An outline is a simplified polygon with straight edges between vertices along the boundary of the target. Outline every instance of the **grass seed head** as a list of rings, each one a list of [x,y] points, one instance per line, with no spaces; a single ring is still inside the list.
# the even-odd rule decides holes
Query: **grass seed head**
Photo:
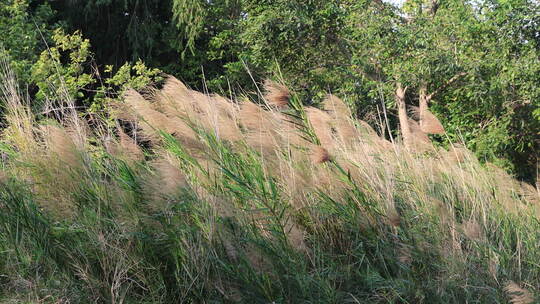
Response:
[[[311,156],[311,159],[314,164],[319,164],[327,162],[331,160],[328,150],[323,147],[319,146],[317,146],[313,148]]]
[[[516,283],[514,281],[510,281],[505,284],[504,290],[508,298],[509,298],[509,302],[513,304],[529,304],[534,303],[535,299],[532,293],[526,289],[522,288]]]
[[[269,104],[281,108],[287,106],[289,103],[291,95],[289,89],[285,86],[268,79],[265,82],[264,86],[266,93],[264,97]]]

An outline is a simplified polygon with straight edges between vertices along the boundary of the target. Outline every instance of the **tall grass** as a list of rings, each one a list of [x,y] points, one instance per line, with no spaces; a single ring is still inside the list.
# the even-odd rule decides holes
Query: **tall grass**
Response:
[[[481,165],[466,149],[457,146],[448,151],[432,147],[419,153],[380,138],[366,123],[353,118],[347,104],[332,95],[319,108],[303,107],[295,95],[280,84],[267,82],[268,93],[259,105],[241,98],[235,101],[190,90],[171,77],[163,88],[143,95],[131,90],[107,113],[119,123],[90,128],[69,106],[56,109],[55,120],[37,120],[17,87],[13,75],[4,67],[1,84],[6,126],[1,136],[2,166],[0,177],[0,299],[10,302],[57,303],[506,303],[534,303],[540,286],[540,233],[538,194],[534,188],[518,183],[499,169]]]

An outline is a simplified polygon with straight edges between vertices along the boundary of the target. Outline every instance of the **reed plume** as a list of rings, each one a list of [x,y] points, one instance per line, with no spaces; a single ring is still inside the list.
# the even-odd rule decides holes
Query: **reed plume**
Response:
[[[35,138],[33,132],[35,122],[33,114],[30,108],[30,103],[25,98],[21,92],[17,80],[13,71],[9,65],[5,56],[0,55],[0,99],[5,108],[4,116],[6,127],[2,132],[4,139],[17,147],[20,152],[25,153],[30,153],[35,149],[36,145]]]
[[[311,107],[307,107],[305,111],[311,125],[321,145],[328,148],[333,149],[336,145],[333,135],[332,130],[331,123],[332,119],[330,115],[323,111],[319,109]]]
[[[475,220],[469,220],[464,222],[461,226],[463,232],[465,236],[471,240],[473,240],[477,241],[482,239],[483,238],[483,234],[482,229],[479,223]]]
[[[117,129],[118,135],[118,139],[119,137],[118,143],[113,143],[110,153],[116,156],[123,157],[129,160],[134,161],[140,161],[144,160],[144,154],[143,152],[136,142],[136,141],[126,134],[120,126]]]
[[[12,110],[9,123],[19,136],[29,136],[28,153],[23,153],[16,140],[5,140],[0,145],[2,159],[0,196],[1,226],[9,228],[0,238],[7,241],[19,231],[23,232],[3,254],[39,248],[40,254],[60,244],[59,250],[50,250],[65,259],[64,249],[75,259],[82,255],[79,271],[73,275],[85,276],[83,284],[121,279],[136,284],[133,300],[154,295],[152,290],[162,290],[163,277],[175,301],[201,300],[206,290],[215,286],[224,297],[237,288],[243,302],[267,302],[276,298],[310,302],[296,295],[297,291],[283,286],[312,286],[316,289],[301,294],[316,297],[329,293],[330,302],[349,285],[375,280],[385,289],[361,289],[362,300],[414,301],[420,291],[432,298],[456,292],[472,302],[488,298],[498,302],[505,296],[498,289],[497,275],[516,274],[512,266],[517,263],[522,286],[536,286],[538,270],[516,260],[515,248],[519,248],[519,261],[531,261],[536,257],[537,219],[530,219],[538,207],[529,203],[533,193],[532,186],[520,183],[499,169],[486,170],[470,152],[457,146],[441,153],[419,153],[382,138],[365,122],[357,120],[345,102],[334,96],[328,96],[319,109],[311,107],[284,109],[284,92],[275,98],[267,96],[269,105],[261,105],[195,92],[171,76],[163,89],[144,96],[134,91],[126,92],[121,120],[125,120],[104,144],[109,152],[127,162],[111,160],[95,138],[101,138],[99,132],[84,132],[85,141],[76,140],[78,132],[67,122],[40,127],[27,110]],[[422,126],[413,120],[406,124],[412,143],[436,151]],[[511,282],[504,289],[512,304],[533,303],[535,298],[531,292]],[[415,275],[444,284],[440,289],[424,288],[425,284],[401,284]],[[483,292],[478,297],[453,283],[454,278],[481,285]],[[335,276],[325,282],[329,270],[343,270],[336,285]],[[57,217],[48,217],[56,210],[69,210],[77,217],[69,218],[66,212]],[[46,244],[43,249],[25,242],[30,237]],[[22,193],[9,207],[6,203],[17,190]],[[117,264],[112,265],[111,253],[119,254]],[[14,187],[18,178],[28,191]],[[137,135],[139,131],[151,139],[150,143]],[[495,233],[485,233],[494,227],[501,228]],[[21,108],[21,100],[10,102]],[[32,231],[28,225],[42,225]],[[485,280],[486,273],[495,280]],[[82,170],[65,170],[71,166]],[[148,286],[157,279],[159,285]],[[358,279],[350,284],[339,283]]]
[[[300,226],[290,221],[285,225],[285,229],[287,236],[288,241],[291,246],[292,247],[297,250],[303,252],[307,250],[307,247],[304,240],[306,233]]]
[[[41,133],[44,139],[46,147],[49,152],[51,156],[56,157],[71,168],[80,168],[82,164],[82,157],[69,132],[62,128],[56,126],[50,125],[43,125],[41,128]]]
[[[408,140],[410,141],[409,145],[413,150],[418,152],[422,152],[433,149],[433,146],[427,134],[423,131],[417,121],[411,119],[410,118],[408,122],[411,134],[411,138]]]
[[[472,153],[466,148],[463,146],[459,144],[452,144],[447,152],[443,153],[443,157],[447,160],[454,163],[463,163],[470,159],[474,158],[473,157]]]
[[[150,191],[148,192],[153,194],[156,199],[168,198],[179,193],[183,188],[188,187],[187,179],[185,175],[168,155],[164,155],[154,161],[152,166],[155,172],[154,178],[149,179],[147,186]]]
[[[336,96],[329,93],[322,103],[322,106],[325,111],[331,112],[335,113],[336,116],[343,117],[343,118],[350,117],[352,116],[352,112],[350,108],[343,100]]]
[[[277,83],[269,79],[265,80],[264,88],[266,92],[264,96],[265,100],[271,105],[281,108],[287,106],[291,97],[289,89],[285,86]]]
[[[162,130],[170,133],[174,133],[174,126],[166,115],[153,109],[151,105],[144,97],[134,90],[130,89],[124,93],[124,99],[126,104],[128,104],[140,122],[139,124],[143,131],[144,136],[153,141],[158,141],[160,137],[157,130]]]
[[[324,163],[330,160],[330,155],[328,151],[328,150],[323,147],[319,146],[314,146],[316,147],[312,148],[311,155],[311,159],[314,164],[319,164]]]
[[[277,123],[271,113],[266,111],[257,105],[248,101],[241,103],[239,112],[238,117],[243,128],[247,130],[247,131],[264,132],[270,131],[276,129]]]
[[[340,142],[343,146],[348,147],[357,143],[360,138],[359,132],[352,119],[352,113],[347,105],[339,98],[333,95],[328,95],[326,99],[322,102],[322,106],[325,111],[330,115],[332,119],[330,123],[338,138]]]
[[[513,281],[510,281],[505,284],[504,290],[506,294],[509,299],[510,303],[515,304],[528,304],[532,303],[536,300],[535,299],[532,293],[529,291],[525,289],[520,287],[518,284]]]
[[[430,111],[426,109],[421,110],[417,107],[411,106],[410,108],[414,118],[418,119],[420,127],[423,132],[427,134],[444,134],[445,130],[438,118]]]

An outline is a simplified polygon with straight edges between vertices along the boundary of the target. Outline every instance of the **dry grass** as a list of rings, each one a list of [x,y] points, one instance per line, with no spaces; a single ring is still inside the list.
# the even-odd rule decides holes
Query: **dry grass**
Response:
[[[314,164],[321,164],[330,160],[330,155],[328,151],[323,147],[319,146],[315,146],[317,147],[314,147],[311,153],[311,158]]]
[[[44,140],[46,150],[51,158],[56,158],[68,166],[73,169],[80,168],[82,162],[80,153],[72,138],[71,131],[60,127],[51,125],[45,125],[41,127],[41,135]]]
[[[330,161],[331,156],[364,186],[364,190],[379,196],[390,203],[393,199],[392,193],[397,185],[391,182],[397,176],[410,176],[420,185],[427,186],[414,189],[415,195],[429,192],[427,187],[432,180],[436,180],[442,172],[453,175],[460,187],[470,187],[461,181],[472,179],[470,170],[478,170],[478,164],[466,149],[456,145],[449,151],[439,151],[442,156],[442,160],[419,159],[407,154],[402,147],[392,147],[392,144],[377,136],[370,126],[358,121],[358,127],[351,118],[351,112],[346,104],[336,96],[329,96],[323,103],[323,110],[310,107],[305,108],[307,119],[322,146],[315,146],[298,137],[291,141],[291,135],[299,132],[294,125],[278,111],[267,110],[253,103],[244,100],[238,108],[227,99],[208,96],[204,97],[188,89],[175,80],[169,80],[162,94],[179,94],[174,96],[177,104],[194,104],[191,111],[187,106],[174,114],[179,117],[184,113],[199,114],[205,129],[213,129],[216,134],[227,125],[232,126],[226,133],[225,139],[232,141],[244,141],[267,157],[274,157],[285,148],[292,154],[299,146],[310,151],[310,159],[315,165]],[[426,133],[437,133],[434,129],[425,130],[415,121],[411,119],[410,124],[417,151],[435,150]],[[281,96],[289,96],[289,91],[268,82],[266,88],[276,94],[275,90],[281,90]],[[291,167],[290,160],[278,159],[268,163],[283,168]],[[522,186],[522,191],[527,193],[527,200],[534,200],[530,187]],[[324,178],[311,185],[307,185],[303,182],[304,187],[315,187],[333,182],[323,182]],[[508,175],[504,174],[495,180],[508,184],[511,179]],[[466,231],[470,231],[471,238],[476,238],[472,225],[468,225]],[[211,123],[208,117],[216,114],[218,119]],[[505,195],[510,201],[511,191],[505,191]],[[216,107],[208,107],[213,102],[222,106]],[[305,176],[300,172],[286,175]],[[180,98],[194,98],[189,101],[180,101]],[[169,109],[167,113],[170,118],[173,110]],[[208,108],[218,108],[217,112]],[[380,160],[385,159],[383,167]],[[432,200],[424,195],[426,201]],[[396,226],[397,220],[391,220]],[[478,192],[482,186],[478,184]]]
[[[308,108],[305,110],[311,126],[321,145],[331,151],[336,147],[337,143],[335,139],[332,131],[332,127],[331,123],[332,119],[330,115],[322,110],[315,108]]]
[[[418,107],[410,107],[413,117],[419,120],[419,124],[422,131],[427,134],[444,134],[445,130],[443,126],[437,117],[427,109],[423,110],[423,113]]]
[[[456,144],[448,151],[433,146],[427,134],[441,132],[439,124],[410,122],[414,151],[397,141],[393,144],[380,137],[367,123],[356,120],[347,104],[335,96],[328,96],[321,108],[305,107],[297,113],[291,103],[291,92],[281,85],[266,82],[268,105],[259,105],[247,100],[237,101],[193,91],[171,76],[162,89],[144,96],[132,90],[125,93],[123,103],[116,106],[116,117],[124,123],[104,133],[111,134],[100,146],[99,134],[73,118],[54,124],[35,121],[11,83],[4,84],[3,93],[9,100],[4,141],[17,152],[17,162],[12,162],[0,173],[0,182],[12,176],[27,180],[41,208],[65,220],[77,215],[82,201],[95,219],[110,211],[121,234],[104,234],[96,227],[94,242],[99,253],[110,252],[112,256],[103,256],[99,279],[84,259],[73,264],[77,275],[97,294],[100,288],[109,288],[109,300],[121,301],[134,283],[138,292],[145,293],[154,278],[148,274],[162,270],[161,264],[149,269],[138,265],[138,255],[128,239],[146,229],[165,229],[139,242],[155,242],[150,260],[166,263],[170,273],[164,284],[174,283],[182,300],[199,291],[206,296],[209,286],[215,286],[224,297],[248,301],[257,295],[269,301],[300,272],[313,280],[338,273],[344,278],[365,275],[359,282],[382,285],[359,293],[368,295],[364,300],[385,299],[405,286],[392,285],[406,280],[419,285],[405,297],[413,303],[419,290],[438,295],[431,285],[454,281],[485,280],[481,284],[498,287],[498,280],[514,279],[528,274],[523,269],[531,260],[533,239],[521,241],[528,234],[520,234],[504,227],[510,218],[524,218],[539,214],[538,193],[532,186],[520,183],[495,166],[486,168],[465,148]],[[512,304],[534,303],[534,294],[510,281],[503,290]],[[425,285],[409,278],[417,272],[434,280]],[[340,277],[328,284],[329,293],[346,285]],[[469,272],[472,266],[481,268],[478,274]],[[71,255],[76,259],[83,247]],[[172,247],[182,252],[169,253]],[[401,295],[391,298],[398,302]]]
[[[512,281],[510,281],[505,284],[504,290],[509,298],[509,302],[513,304],[527,304],[534,303],[535,299],[531,292],[523,288],[522,288],[516,283]]]
[[[128,159],[134,161],[142,161],[144,158],[144,154],[141,148],[137,145],[136,141],[127,135],[122,129],[123,128],[118,128],[118,135],[119,139],[118,146],[116,151],[117,155],[126,157]]]
[[[483,238],[483,234],[481,225],[475,220],[468,220],[462,224],[462,230],[465,236],[471,240],[479,241]]]
[[[265,100],[271,105],[281,108],[286,106],[289,104],[289,100],[291,96],[289,89],[285,86],[277,83],[271,80],[266,80],[265,85],[264,83],[264,88],[266,92],[265,96]]]

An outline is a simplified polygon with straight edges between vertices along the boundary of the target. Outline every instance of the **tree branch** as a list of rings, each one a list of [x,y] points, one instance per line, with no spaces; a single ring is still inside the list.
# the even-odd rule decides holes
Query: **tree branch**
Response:
[[[430,12],[432,16],[435,16],[439,7],[440,4],[439,1],[435,0],[432,0],[431,3],[431,5]]]
[[[426,97],[427,101],[429,101],[435,96],[440,93],[455,82],[460,78],[468,74],[466,73],[468,72],[462,72],[455,75],[451,78],[445,83],[438,88],[433,92]]]

